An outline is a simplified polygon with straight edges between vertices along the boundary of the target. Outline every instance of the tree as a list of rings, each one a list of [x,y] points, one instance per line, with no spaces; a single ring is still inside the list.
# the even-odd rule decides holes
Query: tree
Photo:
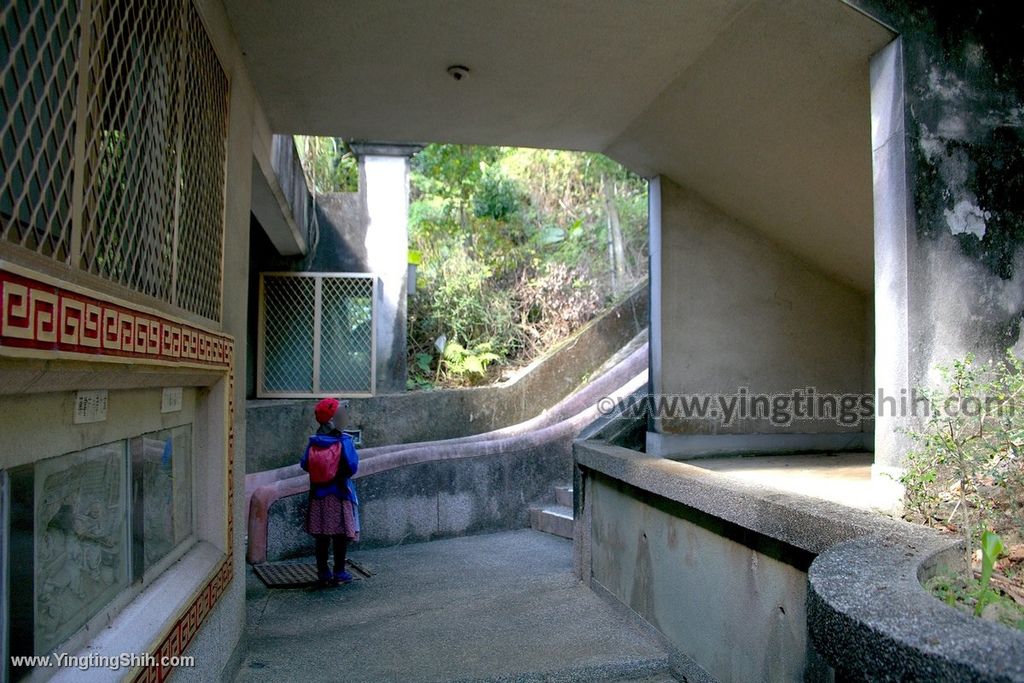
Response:
[[[346,143],[340,138],[304,136],[294,136],[295,141],[306,176],[308,186],[316,193],[354,192],[358,190],[358,162]]]

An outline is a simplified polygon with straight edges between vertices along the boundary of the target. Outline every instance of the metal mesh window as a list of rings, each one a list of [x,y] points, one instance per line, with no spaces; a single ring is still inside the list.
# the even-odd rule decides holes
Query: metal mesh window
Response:
[[[209,319],[220,320],[227,105],[228,82],[190,0],[5,0],[0,9],[0,33],[3,91],[0,100],[0,144],[4,173],[0,186],[0,235],[3,240]]]
[[[79,48],[79,16],[77,3],[60,1],[38,2],[21,0],[6,3],[0,14],[0,47],[3,87],[0,103],[0,160],[4,174],[0,184],[0,237],[63,263],[69,259],[72,215],[72,161],[74,152],[75,102],[77,83],[76,61]]]
[[[88,66],[91,84],[85,121],[86,143],[84,169],[86,180],[83,201],[82,265],[86,270],[150,296],[168,300],[172,272],[176,162],[175,144],[177,120],[175,105],[178,98],[178,14],[175,3],[115,1],[95,5],[89,29],[92,41]]]
[[[353,396],[373,394],[375,386],[375,276],[360,274],[278,274],[261,274],[260,303],[259,375],[259,395],[267,397],[294,397],[315,396],[325,393]]]
[[[227,105],[227,81],[195,11],[186,15],[184,101],[190,104],[183,109],[182,168],[181,199],[177,259],[177,304],[211,319],[220,319],[221,286],[223,191],[225,176]]]

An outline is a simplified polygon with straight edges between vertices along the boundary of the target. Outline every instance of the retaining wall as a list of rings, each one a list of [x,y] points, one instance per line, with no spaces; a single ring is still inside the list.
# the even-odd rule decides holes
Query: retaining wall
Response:
[[[604,444],[578,441],[575,447],[575,565],[577,574],[599,593],[656,632],[670,649],[676,673],[688,680],[748,681],[915,680],[1024,681],[1024,633],[974,618],[942,603],[920,585],[937,564],[957,556],[957,539],[873,513],[757,486],[692,466]]]

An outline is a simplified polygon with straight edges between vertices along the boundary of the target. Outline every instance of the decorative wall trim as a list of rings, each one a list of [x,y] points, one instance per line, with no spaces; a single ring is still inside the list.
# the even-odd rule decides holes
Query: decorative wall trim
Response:
[[[225,593],[233,578],[233,555],[229,553],[210,578],[180,613],[159,643],[150,653],[154,659],[154,665],[138,670],[130,680],[134,683],[161,683],[169,679],[174,667],[162,663],[182,654],[195,637],[205,620],[221,597]]]
[[[232,340],[229,336],[169,317],[165,314],[106,296],[0,261],[0,355],[27,357],[154,363],[228,370],[230,366]]]
[[[235,376],[233,337],[176,319],[158,311],[133,304],[46,276],[0,260],[0,356],[27,357],[47,360],[66,359],[102,362],[153,364],[181,367],[197,367],[224,372],[227,383],[224,427],[226,555],[202,586],[185,604],[150,650],[154,665],[136,670],[130,680],[140,682],[162,682],[169,678],[173,668],[162,663],[183,653],[230,584],[234,575],[233,537]]]

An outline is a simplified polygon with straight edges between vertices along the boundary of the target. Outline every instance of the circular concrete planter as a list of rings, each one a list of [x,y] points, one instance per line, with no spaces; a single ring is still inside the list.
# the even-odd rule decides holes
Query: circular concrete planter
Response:
[[[808,628],[813,646],[840,674],[853,680],[932,681],[1024,681],[1024,633],[999,624],[976,618],[947,605],[930,594],[922,585],[940,564],[954,564],[962,550],[958,541],[924,528],[886,537],[868,536],[838,544],[817,556],[808,572]]]

